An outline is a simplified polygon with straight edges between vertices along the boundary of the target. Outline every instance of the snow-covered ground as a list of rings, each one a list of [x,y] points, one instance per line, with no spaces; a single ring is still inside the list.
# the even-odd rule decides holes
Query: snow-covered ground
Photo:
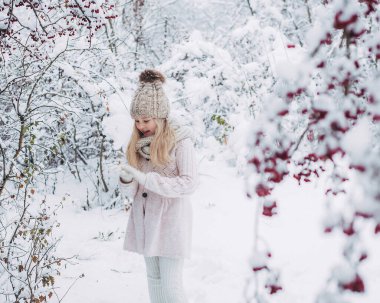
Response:
[[[235,169],[227,166],[222,158],[214,161],[202,160],[200,164],[201,185],[192,197],[194,214],[192,258],[185,260],[184,275],[184,285],[191,303],[222,303],[245,302],[243,293],[247,279],[251,274],[249,267],[249,259],[252,248],[254,232],[255,201],[248,200],[245,195],[243,177],[237,175]],[[57,254],[66,257],[75,256],[56,282],[56,291],[60,298],[67,292],[62,302],[67,303],[91,303],[126,302],[149,303],[143,256],[121,250],[128,217],[128,213],[122,210],[103,210],[99,208],[88,211],[81,210],[67,199],[58,219],[62,224],[55,234],[63,236]],[[275,193],[281,200],[278,211],[281,215],[270,218],[260,217],[259,230],[273,255],[271,265],[281,269],[284,291],[274,295],[273,302],[290,303],[313,303],[316,293],[324,288],[332,266],[340,262],[341,254],[342,237],[333,233],[327,236],[322,233],[321,222],[324,210],[322,180],[299,188],[295,181],[289,179]],[[380,295],[380,290],[376,289],[380,282],[380,262],[373,253],[380,251],[380,238],[374,237],[366,240],[373,254],[363,267],[368,294],[364,296],[350,296],[350,302],[376,303]],[[71,197],[75,200],[75,186],[66,184],[60,188],[60,194],[70,189]]]

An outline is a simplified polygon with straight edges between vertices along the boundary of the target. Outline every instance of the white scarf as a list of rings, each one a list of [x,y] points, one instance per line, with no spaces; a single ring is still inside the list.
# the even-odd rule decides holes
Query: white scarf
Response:
[[[189,126],[181,125],[177,119],[173,117],[169,117],[168,121],[170,125],[174,130],[175,132],[175,141],[177,142],[185,138],[189,138],[193,140],[194,142],[194,136],[193,131]],[[150,145],[153,139],[154,135],[146,137],[143,137],[138,140],[136,144],[136,151],[143,157],[149,160],[150,158]]]

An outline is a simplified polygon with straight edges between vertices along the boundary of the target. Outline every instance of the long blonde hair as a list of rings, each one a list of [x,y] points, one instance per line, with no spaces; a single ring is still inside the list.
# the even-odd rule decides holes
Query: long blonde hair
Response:
[[[153,139],[150,145],[150,159],[154,165],[163,166],[167,164],[171,160],[170,153],[171,149],[175,146],[175,132],[166,119],[160,119],[156,118],[155,121],[157,125]],[[140,133],[135,124],[127,149],[126,154],[128,162],[132,167],[138,168],[139,158],[141,157],[136,150],[136,143],[141,137]]]

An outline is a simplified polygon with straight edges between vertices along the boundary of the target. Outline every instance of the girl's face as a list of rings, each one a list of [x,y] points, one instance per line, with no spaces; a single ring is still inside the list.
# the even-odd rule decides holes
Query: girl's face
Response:
[[[145,137],[154,135],[157,126],[156,122],[154,118],[144,117],[137,117],[135,120],[135,124],[137,128],[143,135]]]

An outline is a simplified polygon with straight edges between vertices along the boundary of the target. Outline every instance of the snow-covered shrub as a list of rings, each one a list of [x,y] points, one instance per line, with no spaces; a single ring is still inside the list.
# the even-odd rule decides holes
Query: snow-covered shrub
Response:
[[[59,171],[66,167],[79,179],[81,167],[77,164],[93,158],[97,159],[98,166],[90,172],[98,177],[98,186],[107,191],[102,181],[102,161],[112,150],[102,132],[101,120],[106,113],[106,107],[99,102],[107,92],[100,93],[104,88],[97,87],[100,75],[86,74],[83,68],[81,77],[75,77],[73,70],[83,67],[74,58],[99,66],[99,62],[88,49],[94,41],[96,32],[102,29],[107,19],[114,18],[111,5],[106,1],[34,1],[16,1],[4,1],[0,9],[0,146],[0,208],[1,230],[0,234],[1,298],[5,297],[8,302],[42,302],[51,298],[51,288],[61,260],[54,255],[56,240],[51,235],[55,223],[53,218],[54,212],[53,207],[43,198],[38,199],[34,197],[36,192],[40,195],[52,193],[55,189],[53,176]],[[107,66],[103,65],[94,71],[105,70]],[[85,115],[86,109],[92,113]]]
[[[45,302],[53,297],[53,289],[56,277],[60,274],[60,268],[66,260],[55,255],[55,251],[58,240],[53,235],[53,231],[59,224],[55,219],[56,213],[60,207],[60,203],[51,207],[52,202],[47,200],[27,184],[17,192],[17,194],[9,197],[9,203],[2,203],[0,215],[1,222],[0,235],[0,295],[4,302]],[[15,206],[21,199],[23,204]]]
[[[365,286],[361,264],[367,257],[367,252],[360,247],[360,235],[363,231],[363,221],[373,228],[374,233],[380,233],[380,147],[379,143],[380,97],[379,93],[380,77],[377,64],[380,46],[379,25],[380,16],[374,2],[360,1],[334,0],[326,2],[323,7],[316,7],[311,18],[314,22],[305,42],[306,54],[299,52],[300,60],[291,66],[292,72],[282,74],[270,98],[271,102],[262,112],[253,125],[250,143],[251,152],[249,160],[252,171],[256,177],[249,180],[249,194],[258,198],[263,204],[263,215],[275,215],[275,209],[265,210],[268,205],[275,205],[271,196],[272,190],[288,176],[292,175],[300,184],[311,181],[327,171],[331,176],[331,181],[326,191],[328,206],[324,229],[325,232],[339,231],[348,238],[343,253],[345,271],[337,270],[333,272],[317,302],[338,302],[345,292],[365,292]],[[334,205],[334,200],[346,195],[345,205]],[[270,275],[271,265],[265,264]],[[295,44],[294,49],[302,47]],[[325,300],[334,297],[334,301]]]
[[[173,93],[171,97],[174,108],[186,116],[190,114],[198,137],[201,143],[204,137],[213,136],[221,143],[227,143],[229,133],[233,130],[234,126],[230,120],[231,114],[238,112],[243,108],[248,107],[247,103],[248,101],[245,95],[241,93],[241,88],[244,84],[244,78],[239,71],[228,52],[218,47],[211,42],[205,41],[200,32],[194,31],[187,42],[174,46],[172,58],[161,66],[168,78],[168,85]]]

